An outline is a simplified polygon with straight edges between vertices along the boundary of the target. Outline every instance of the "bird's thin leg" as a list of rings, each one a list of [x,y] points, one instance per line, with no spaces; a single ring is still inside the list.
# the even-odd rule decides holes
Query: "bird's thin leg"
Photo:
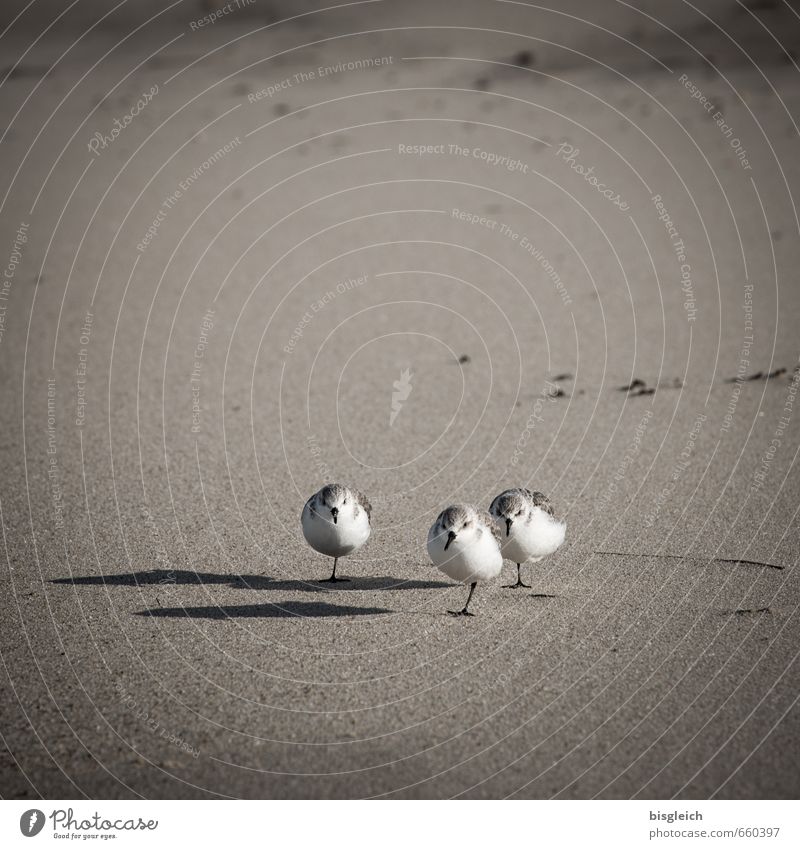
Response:
[[[338,561],[338,556],[334,560],[333,571],[331,577],[327,579],[324,579],[320,582],[329,582],[333,583],[338,582],[346,582],[350,580],[346,578],[336,578],[336,568]]]
[[[472,596],[478,582],[472,582],[466,603],[464,607],[461,611],[448,611],[449,614],[456,616],[475,616],[468,611],[468,606],[471,600]]]
[[[504,585],[504,588],[531,588],[531,585],[528,585],[522,582],[521,575],[521,564],[517,562],[517,569],[518,573],[517,582],[514,584],[508,585]]]
[[[463,615],[469,615],[467,609],[477,584],[477,582],[473,582],[471,585],[467,601],[463,610]]]

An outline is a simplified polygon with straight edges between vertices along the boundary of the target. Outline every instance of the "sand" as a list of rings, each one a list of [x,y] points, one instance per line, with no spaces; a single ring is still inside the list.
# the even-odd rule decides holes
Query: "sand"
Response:
[[[619,3],[565,4],[560,15],[509,4],[365,4],[269,27],[256,9],[194,30],[185,11],[134,33],[103,25],[79,41],[62,26],[42,37],[3,85],[2,261],[7,271],[0,348],[2,481],[0,791],[4,797],[791,798],[798,795],[798,476],[798,221],[791,194],[797,185],[797,69],[782,49],[799,27],[789,7],[745,10],[723,1],[702,7],[730,38],[695,13],[661,12],[670,29]],[[533,590],[503,590],[516,568],[475,593],[473,620],[446,616],[466,594],[428,564],[424,537],[440,509],[459,500],[483,505],[514,484],[546,491],[569,526],[564,548],[526,573]],[[331,564],[305,546],[298,521],[304,500],[328,478],[359,487],[375,506],[371,541],[339,566],[349,584],[319,585]],[[15,62],[34,38],[15,28],[3,37]]]

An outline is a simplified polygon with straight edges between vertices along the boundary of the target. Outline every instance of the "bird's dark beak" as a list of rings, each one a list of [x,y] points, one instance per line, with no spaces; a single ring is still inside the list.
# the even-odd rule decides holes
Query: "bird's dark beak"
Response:
[[[334,507],[332,508],[331,509],[331,513],[334,525],[335,524],[337,524],[338,514],[339,512],[338,508]]]
[[[510,529],[513,522],[514,521],[510,518],[506,518],[505,522],[506,522],[507,537],[508,536],[510,536]]]
[[[451,530],[448,534],[448,538],[444,548],[445,552],[450,545],[456,538],[456,533]]]

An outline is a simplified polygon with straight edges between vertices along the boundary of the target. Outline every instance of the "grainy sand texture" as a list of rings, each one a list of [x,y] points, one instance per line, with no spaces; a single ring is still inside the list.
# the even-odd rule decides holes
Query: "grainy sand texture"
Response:
[[[5,798],[796,798],[800,790],[798,507],[800,240],[797,210],[800,8],[798,2],[448,2],[156,3],[14,2],[0,11],[0,388],[0,651],[0,794]],[[522,572],[531,590],[501,588],[517,577],[514,563],[474,593],[469,620],[449,617],[467,593],[430,565],[426,531],[444,506],[462,501],[483,507],[512,485],[543,491],[568,527],[559,552]],[[373,505],[371,540],[337,569],[350,583],[322,584],[332,565],[303,541],[299,516],[306,498],[331,479],[363,490]]]

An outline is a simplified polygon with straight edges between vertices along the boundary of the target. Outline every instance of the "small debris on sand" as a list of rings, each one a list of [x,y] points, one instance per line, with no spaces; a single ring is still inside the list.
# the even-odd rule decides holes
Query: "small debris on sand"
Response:
[[[704,560],[708,563],[718,563],[766,568],[778,570],[783,570],[785,566],[765,562],[731,558],[724,558],[684,555],[658,554],[651,554],[631,552],[622,552],[602,550],[597,550],[593,553],[600,555],[624,557],[681,560]]]
[[[535,64],[535,57],[531,50],[522,50],[515,54],[512,59],[512,63],[520,67],[528,68]]]
[[[619,391],[626,392],[632,396],[636,396],[651,395],[655,393],[655,388],[647,386],[645,382],[637,378],[635,378],[626,386],[619,387]]]
[[[785,367],[780,367],[768,372],[759,371],[748,375],[725,379],[727,383],[732,383],[754,381],[764,379],[768,380],[783,375],[787,371]]]
[[[10,66],[0,69],[0,77],[10,80],[23,79],[42,79],[47,76],[50,70],[49,66],[21,65]]]

